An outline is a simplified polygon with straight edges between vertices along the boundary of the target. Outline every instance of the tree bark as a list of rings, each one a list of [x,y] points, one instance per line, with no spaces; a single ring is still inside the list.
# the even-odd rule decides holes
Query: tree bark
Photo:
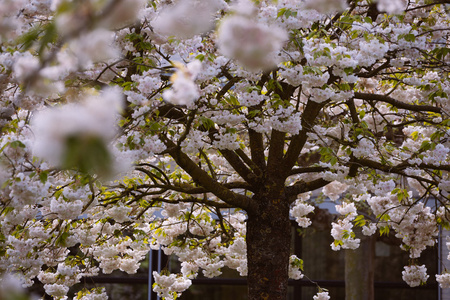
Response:
[[[285,300],[287,296],[288,280],[288,270],[290,251],[291,233],[291,229],[289,217],[289,205],[287,201],[273,197],[265,197],[258,200],[259,206],[257,211],[248,212],[247,229],[247,248],[248,270],[248,300]]]

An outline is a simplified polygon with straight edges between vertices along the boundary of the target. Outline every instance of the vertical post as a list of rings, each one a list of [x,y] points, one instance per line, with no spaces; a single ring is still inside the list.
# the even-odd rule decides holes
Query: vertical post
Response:
[[[152,250],[150,250],[148,256],[148,300],[152,300],[152,284],[153,279],[152,274],[153,270],[152,269],[152,265],[153,259]]]
[[[152,290],[152,286],[154,282],[152,273],[156,270],[159,274],[161,272],[162,264],[162,252],[161,247],[156,254],[156,250],[150,250],[149,253],[149,261],[148,282],[148,300],[160,300],[160,297]]]
[[[443,263],[442,256],[442,248],[443,244],[442,233],[442,228],[443,227],[439,226],[438,245],[438,255],[437,264],[438,262],[437,269],[437,273],[440,274],[442,273],[442,261]],[[441,300],[442,298],[442,291],[440,286],[438,283],[438,300]]]
[[[361,238],[361,242],[359,248],[354,250],[345,249],[345,300],[374,300],[374,269],[375,247],[375,236],[364,236],[357,231],[357,237]]]
[[[157,270],[159,274],[161,272],[162,264],[162,254],[161,245],[158,250],[158,266]],[[157,300],[160,300],[160,298],[161,297],[157,296]]]

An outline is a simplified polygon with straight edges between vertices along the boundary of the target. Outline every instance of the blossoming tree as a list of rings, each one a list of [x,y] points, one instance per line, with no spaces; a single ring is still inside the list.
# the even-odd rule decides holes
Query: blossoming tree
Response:
[[[288,277],[302,279],[301,260],[290,253],[291,218],[302,227],[310,226],[311,192],[318,189],[335,203],[341,218],[332,224],[333,249],[356,249],[359,244],[352,227],[361,227],[366,236],[393,230],[412,259],[402,276],[412,287],[426,282],[426,268],[420,265],[420,254],[426,247],[435,245],[439,226],[449,226],[449,156],[450,136],[449,23],[448,1],[358,0],[263,0],[259,1],[187,0],[170,1],[122,0],[5,0],[0,2],[1,134],[0,271],[20,276],[27,286],[36,277],[54,299],[66,299],[69,287],[86,277],[117,270],[134,273],[149,249],[163,248],[165,253],[177,255],[181,263],[181,274],[155,274],[154,290],[167,299],[173,299],[187,288],[200,271],[207,277],[218,276],[226,266],[248,277],[249,299],[286,299]],[[103,289],[81,290],[75,299],[106,299]],[[450,286],[450,274],[436,275],[442,287]],[[320,290],[315,299],[328,299],[328,293]]]

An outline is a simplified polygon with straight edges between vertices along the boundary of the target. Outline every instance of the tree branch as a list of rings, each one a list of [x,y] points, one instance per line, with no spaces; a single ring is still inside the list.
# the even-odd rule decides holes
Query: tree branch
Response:
[[[284,157],[284,162],[283,166],[286,168],[283,172],[288,172],[292,169],[296,162],[307,139],[307,134],[311,129],[316,118],[323,107],[326,103],[317,103],[313,101],[308,101],[303,112],[301,121],[302,129],[298,134],[293,136],[290,143],[287,151]]]
[[[419,112],[429,112],[442,113],[441,108],[429,105],[417,105],[405,103],[395,99],[388,96],[376,94],[365,93],[355,92],[354,95],[355,98],[370,101],[379,101],[388,103],[396,107],[412,111]]]
[[[324,178],[320,178],[309,182],[302,181],[304,180],[299,181],[292,185],[285,188],[286,195],[288,195],[289,202],[292,203],[296,200],[296,195],[300,194],[318,189],[330,183],[331,182],[323,179]]]
[[[235,193],[210,177],[207,172],[202,169],[198,166],[184,153],[181,150],[176,144],[165,136],[163,134],[160,138],[165,144],[168,149],[166,151],[175,161],[178,165],[192,177],[194,181],[198,182],[202,187],[216,196],[223,201],[235,207],[239,207],[248,211],[256,209],[254,201],[247,196]]]
[[[280,163],[282,162],[286,133],[273,129],[271,134],[269,152],[268,156],[267,169],[270,174],[268,174],[269,176],[276,177],[280,180],[283,176],[279,173],[280,167]]]
[[[221,153],[228,162],[233,168],[245,181],[254,186],[258,186],[256,175],[245,165],[241,159],[234,151],[224,149],[219,151],[221,152]]]
[[[263,134],[259,133],[254,130],[249,128],[248,130],[249,138],[250,149],[251,153],[252,161],[258,166],[260,170],[265,170],[266,166],[265,156],[264,151],[264,147]]]

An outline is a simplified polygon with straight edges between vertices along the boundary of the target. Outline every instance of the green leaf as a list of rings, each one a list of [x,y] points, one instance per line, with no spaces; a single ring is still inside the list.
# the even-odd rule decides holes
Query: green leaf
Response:
[[[195,59],[199,60],[199,61],[203,62],[203,61],[205,57],[205,55],[204,54],[200,54],[196,56]]]
[[[63,232],[55,241],[55,245],[58,247],[65,247],[66,245],[67,238],[70,236],[68,232]]]
[[[420,152],[426,151],[434,148],[435,147],[434,143],[429,142],[431,141],[426,140],[424,141],[423,141],[419,149]]]
[[[287,9],[288,8],[282,8],[278,11],[277,15],[277,19],[278,18],[284,15]]]
[[[48,173],[47,171],[43,171],[39,173],[39,177],[41,182],[44,184],[47,182],[48,178]]]
[[[202,116],[200,116],[200,121],[205,128],[206,129],[208,130],[214,128],[215,124],[212,120],[206,117]]]
[[[44,30],[42,26],[40,25],[30,29],[30,30],[18,38],[18,43],[22,45],[23,50],[27,50],[31,48],[36,41],[37,41],[39,36],[43,31]]]
[[[72,136],[66,139],[66,150],[65,150],[62,162],[62,168],[67,169],[76,169],[82,173],[87,174],[109,175],[112,170],[112,160],[111,155],[104,141],[100,137],[90,136],[83,136]]]
[[[366,223],[366,221],[363,215],[359,215],[352,221],[354,222],[356,226],[361,227],[365,225]]]
[[[57,31],[56,26],[54,22],[51,22],[46,25],[44,32],[44,34],[40,40],[40,46],[38,51],[39,55],[41,55],[46,47],[50,44],[54,43],[56,41],[57,37]]]
[[[416,38],[414,34],[409,33],[409,34],[404,35],[404,39],[407,41],[411,42],[415,42]]]
[[[384,226],[379,229],[380,231],[380,236],[385,235],[389,235],[390,230],[389,227],[390,226]]]
[[[12,142],[11,141],[10,146],[15,149],[16,148],[20,147],[21,148],[25,148],[26,146],[20,141],[17,140]]]

